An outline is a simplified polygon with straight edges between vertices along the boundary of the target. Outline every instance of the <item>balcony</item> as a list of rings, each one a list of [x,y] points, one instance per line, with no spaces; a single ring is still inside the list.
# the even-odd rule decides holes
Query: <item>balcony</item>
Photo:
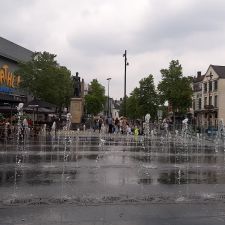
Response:
[[[204,109],[209,109],[207,110],[211,109],[213,109],[216,108],[212,105],[204,105]]]
[[[202,87],[194,87],[193,90],[194,92],[198,92],[202,91]]]
[[[208,105],[204,105],[204,107],[203,111],[207,112],[205,113],[210,112],[214,112],[218,111],[218,106]]]

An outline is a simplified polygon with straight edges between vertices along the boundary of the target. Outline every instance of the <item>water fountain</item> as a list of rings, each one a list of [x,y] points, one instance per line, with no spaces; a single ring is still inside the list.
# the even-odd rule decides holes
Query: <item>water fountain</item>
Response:
[[[24,135],[23,134],[24,138],[24,139],[25,144],[28,140],[30,135],[30,130],[27,119],[25,117],[22,122],[23,131]]]
[[[182,135],[185,139],[187,137],[188,127],[188,118],[185,118],[182,122]]]
[[[149,124],[151,116],[149,115],[151,114],[146,114],[145,118],[145,122],[143,124],[143,128],[145,137],[149,138],[150,132],[150,124]]]
[[[195,137],[189,134],[188,120],[183,123],[183,129],[175,131],[175,134],[171,134],[167,131],[158,133],[155,129],[150,129],[150,114],[146,114],[144,126],[144,135],[139,135],[135,130],[133,135],[114,134],[110,135],[96,132],[92,133],[84,129],[80,132],[71,131],[71,115],[68,113],[65,128],[56,132],[56,123],[52,123],[51,138],[46,132],[46,126],[44,126],[40,135],[46,138],[38,138],[34,141],[30,138],[22,138],[23,130],[27,125],[23,119],[23,105],[18,106],[17,142],[9,141],[7,152],[0,152],[0,165],[4,165],[0,174],[0,206],[4,207],[37,206],[48,205],[48,207],[61,205],[78,206],[82,205],[91,206],[107,207],[106,204],[121,206],[126,204],[135,206],[156,203],[165,204],[178,202],[192,204],[200,202],[222,202],[221,194],[225,196],[223,179],[225,152],[224,154],[223,123],[221,122],[217,145],[217,152],[215,152],[215,142],[204,139],[202,133]],[[11,202],[12,192],[9,187],[14,187],[14,198]],[[27,155],[25,161],[24,154],[25,150]],[[44,152],[42,146],[44,142],[45,147]],[[14,176],[11,169],[14,168]]]
[[[24,139],[24,131],[23,124],[21,119],[23,115],[23,108],[24,104],[23,103],[19,103],[19,105],[17,107],[17,137],[16,148],[15,161],[14,178],[14,191],[13,196],[16,197],[17,193],[16,191],[17,187],[17,182],[18,170],[20,169],[22,160],[23,159],[22,157],[21,144],[21,140],[23,143]]]
[[[55,139],[56,135],[56,122],[54,121],[51,127],[51,132],[50,132],[52,137],[54,137]]]

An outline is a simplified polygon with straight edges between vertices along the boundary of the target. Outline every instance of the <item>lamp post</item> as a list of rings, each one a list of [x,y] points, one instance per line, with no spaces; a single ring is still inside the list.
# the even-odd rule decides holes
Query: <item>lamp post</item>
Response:
[[[125,68],[124,73],[124,115],[126,118],[126,68],[129,64],[127,61],[127,50],[125,50],[125,54],[124,52],[123,57],[126,59],[124,61],[125,65],[124,63]]]
[[[107,78],[108,82],[108,113],[107,111],[108,118],[110,114],[110,110],[109,97],[109,85],[111,78]]]

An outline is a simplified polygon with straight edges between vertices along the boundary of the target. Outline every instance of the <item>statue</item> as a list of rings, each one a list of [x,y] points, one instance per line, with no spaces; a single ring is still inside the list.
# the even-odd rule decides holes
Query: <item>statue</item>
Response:
[[[81,86],[80,77],[78,76],[78,72],[76,72],[76,76],[73,76],[73,81],[74,93],[74,97],[81,97]]]

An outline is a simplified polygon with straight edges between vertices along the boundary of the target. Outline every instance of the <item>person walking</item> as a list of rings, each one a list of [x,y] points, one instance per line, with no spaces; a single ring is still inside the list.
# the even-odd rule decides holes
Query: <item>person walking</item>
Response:
[[[108,128],[108,133],[112,133],[113,124],[112,123],[112,119],[109,115],[108,120],[108,124],[109,130]]]
[[[101,128],[102,128],[103,121],[102,117],[100,117],[98,123],[99,134],[101,132]]]

